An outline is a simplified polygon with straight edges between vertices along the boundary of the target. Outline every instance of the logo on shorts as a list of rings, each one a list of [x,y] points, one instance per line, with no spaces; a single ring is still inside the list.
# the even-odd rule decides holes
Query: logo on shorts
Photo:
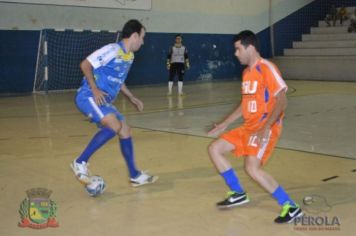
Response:
[[[56,214],[57,207],[55,202],[50,199],[49,198],[52,192],[53,191],[43,188],[33,188],[26,191],[27,197],[21,202],[19,213],[20,213],[21,221],[18,225],[20,227],[28,227],[36,229],[41,229],[49,227],[58,227],[59,225],[55,218]]]

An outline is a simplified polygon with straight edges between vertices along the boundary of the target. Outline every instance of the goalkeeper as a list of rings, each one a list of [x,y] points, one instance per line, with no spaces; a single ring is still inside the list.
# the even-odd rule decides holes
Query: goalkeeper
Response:
[[[185,70],[185,69],[189,69],[190,67],[187,48],[183,45],[182,44],[182,38],[180,34],[175,35],[175,43],[169,50],[169,52],[167,56],[167,68],[169,71],[168,94],[168,96],[172,96],[172,89],[174,81],[175,76],[178,76],[178,93],[179,97],[184,95],[183,90],[183,81]]]

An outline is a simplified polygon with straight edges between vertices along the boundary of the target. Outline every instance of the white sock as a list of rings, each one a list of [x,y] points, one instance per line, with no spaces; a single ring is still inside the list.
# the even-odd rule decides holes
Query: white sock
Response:
[[[181,94],[182,94],[183,84],[183,82],[182,81],[178,81],[178,93]]]

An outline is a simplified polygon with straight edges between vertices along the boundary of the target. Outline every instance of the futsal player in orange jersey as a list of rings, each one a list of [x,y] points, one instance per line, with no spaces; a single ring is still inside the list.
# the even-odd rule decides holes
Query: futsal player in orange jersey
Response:
[[[294,219],[303,215],[303,213],[300,208],[289,196],[271,175],[266,172],[263,168],[270,156],[281,134],[284,112],[287,105],[287,100],[286,96],[287,86],[281,76],[280,72],[274,64],[265,59],[260,56],[258,40],[256,36],[253,32],[247,30],[239,33],[234,38],[235,55],[242,64],[247,66],[242,75],[242,85],[241,89],[242,95],[241,102],[239,106],[221,122],[217,123],[213,129],[209,131],[209,135],[217,134],[223,131],[233,122],[242,116],[245,122],[239,127],[231,130],[222,134],[218,139],[211,143],[208,150],[211,160],[220,174],[224,179],[230,190],[226,199],[217,203],[217,207],[222,208],[227,208],[244,204],[249,202],[249,198],[241,185],[237,176],[231,165],[224,155],[229,152],[233,152],[237,156],[243,156],[245,170],[249,176],[274,197],[282,208],[280,215],[275,220],[276,223],[291,223]]]

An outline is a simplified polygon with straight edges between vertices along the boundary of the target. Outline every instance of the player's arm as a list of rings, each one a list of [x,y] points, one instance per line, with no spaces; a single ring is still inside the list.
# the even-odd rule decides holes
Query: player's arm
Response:
[[[86,59],[81,62],[80,67],[85,77],[88,82],[93,93],[95,102],[99,105],[103,105],[105,102],[105,95],[107,95],[106,93],[98,89],[96,85],[93,73],[93,67],[90,62]]]
[[[275,96],[275,105],[273,111],[272,111],[270,116],[268,116],[267,120],[264,125],[256,134],[258,142],[262,142],[268,138],[270,130],[273,124],[279,119],[281,115],[285,110],[287,106],[286,88],[282,88]]]
[[[188,55],[188,51],[186,47],[185,49],[184,56],[185,61],[185,65],[188,70],[190,68],[190,64]]]
[[[172,49],[172,46],[169,50],[168,55],[167,53],[167,57],[166,66],[169,71],[171,64]]]
[[[232,123],[242,116],[242,106],[240,103],[235,110],[231,113],[221,122],[220,123],[214,124],[214,128],[209,131],[208,134],[208,135],[212,135],[219,132],[223,131]]]
[[[275,123],[282,113],[283,112],[284,112],[287,107],[287,103],[286,93],[286,89],[281,89],[275,96],[275,106],[271,114],[267,120],[265,125],[268,127],[270,127]]]
[[[121,87],[121,91],[129,100],[132,104],[136,106],[137,110],[141,112],[142,111],[144,106],[143,107],[143,102],[134,96],[131,92],[124,83]]]

